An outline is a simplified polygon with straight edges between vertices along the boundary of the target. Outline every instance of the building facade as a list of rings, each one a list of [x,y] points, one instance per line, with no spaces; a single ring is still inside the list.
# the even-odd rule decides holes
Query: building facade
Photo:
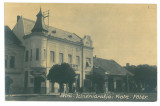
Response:
[[[21,64],[19,64],[22,69],[21,71],[23,71],[24,78],[22,78],[24,81],[24,91],[28,93],[51,93],[53,88],[54,87],[52,83],[47,80],[46,77],[48,74],[51,67],[56,64],[60,64],[64,62],[69,64],[75,69],[76,75],[76,87],[82,88],[84,84],[85,74],[86,73],[92,70],[93,64],[93,50],[92,41],[90,36],[86,35],[82,38],[75,34],[76,33],[71,33],[57,28],[45,25],[44,18],[41,9],[37,15],[37,20],[35,21],[30,20],[22,17],[23,16],[17,16],[17,22],[14,28],[13,27],[13,32],[23,45],[24,49],[22,52],[23,55],[20,55],[20,57],[18,57],[22,59]],[[17,50],[18,53],[21,50]]]
[[[129,81],[132,76],[134,76],[134,74],[133,74],[121,66],[116,62],[113,60],[109,60],[96,57],[93,57],[93,66],[94,64],[93,70],[98,71],[103,71],[105,75],[104,91],[107,92],[129,92]]]
[[[5,86],[6,84],[6,89],[8,89],[10,88],[10,91],[8,91],[6,90],[6,93],[23,93],[24,85],[24,75],[23,64],[24,60],[23,62],[24,52],[24,46],[22,46],[21,42],[18,40],[16,36],[8,26],[5,26],[5,77],[6,81]],[[12,80],[12,82],[10,81],[7,80]]]

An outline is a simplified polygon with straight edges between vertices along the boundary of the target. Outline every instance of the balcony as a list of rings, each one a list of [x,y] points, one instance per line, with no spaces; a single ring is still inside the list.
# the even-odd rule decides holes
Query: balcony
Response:
[[[71,67],[76,71],[80,70],[79,69],[79,65],[75,64],[70,64]]]

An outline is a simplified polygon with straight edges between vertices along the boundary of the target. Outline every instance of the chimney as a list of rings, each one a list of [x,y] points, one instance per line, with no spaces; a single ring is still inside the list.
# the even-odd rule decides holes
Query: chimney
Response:
[[[126,67],[129,67],[130,65],[130,63],[126,63]]]
[[[20,18],[19,14],[17,17],[17,23]]]

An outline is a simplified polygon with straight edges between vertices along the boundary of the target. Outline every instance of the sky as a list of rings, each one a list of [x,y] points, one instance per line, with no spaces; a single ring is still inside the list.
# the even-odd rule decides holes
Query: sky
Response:
[[[157,65],[157,6],[153,4],[68,4],[51,4],[53,3],[47,4],[38,4],[34,3],[30,4],[20,3],[22,4],[16,3],[5,3],[4,13],[5,19],[5,25],[8,25],[12,29],[16,23],[17,19],[17,15],[33,20],[36,20],[36,15],[39,11],[40,7],[42,8],[42,11],[50,11],[49,25],[58,28],[71,32],[75,33],[83,38],[85,34],[86,35],[90,35],[92,40],[93,40],[94,52],[93,54],[101,58],[114,60],[118,63],[124,67],[126,63],[130,63],[132,65],[146,64],[153,65]],[[45,19],[46,24],[49,22]]]

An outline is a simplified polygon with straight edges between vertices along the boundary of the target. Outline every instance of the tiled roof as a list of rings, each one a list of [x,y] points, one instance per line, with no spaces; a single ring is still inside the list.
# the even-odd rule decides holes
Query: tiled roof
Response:
[[[113,60],[108,60],[95,57],[93,59],[93,63],[94,67],[98,67],[103,69],[103,71],[104,69],[107,74],[108,72],[108,75],[129,75],[133,76],[134,75],[127,70],[121,66]]]
[[[5,44],[14,44],[21,45],[21,42],[20,41],[12,31],[8,26],[5,26]]]
[[[47,26],[47,28],[49,32],[48,32],[51,36],[56,37],[63,39],[66,39],[70,41],[77,42],[81,42],[81,38],[77,35],[74,33],[69,32],[56,28],[51,26]],[[24,27],[24,35],[27,35],[31,33],[31,31],[35,24],[35,21],[25,18],[22,18]]]

